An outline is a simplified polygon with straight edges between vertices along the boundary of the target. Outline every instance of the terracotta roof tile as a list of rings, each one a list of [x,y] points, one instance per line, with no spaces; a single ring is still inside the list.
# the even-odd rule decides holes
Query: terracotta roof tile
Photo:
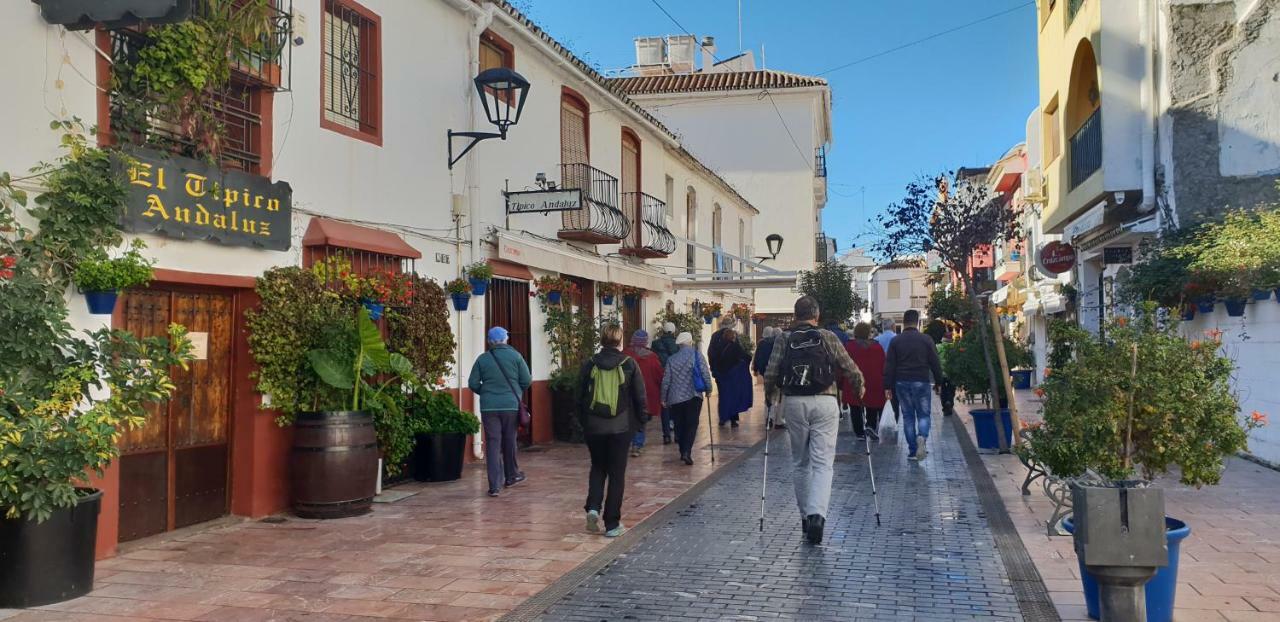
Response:
[[[811,87],[825,87],[829,83],[821,78],[772,70],[698,73],[630,77],[610,79],[610,83],[620,90],[631,95],[639,95],[665,93],[777,89]]]

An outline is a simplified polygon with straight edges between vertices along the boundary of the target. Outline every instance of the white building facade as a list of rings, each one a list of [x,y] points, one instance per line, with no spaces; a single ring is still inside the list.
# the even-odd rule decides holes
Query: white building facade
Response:
[[[911,260],[907,259],[879,266],[870,275],[871,303],[870,313],[875,321],[881,322],[887,319],[899,324],[907,310],[915,309],[925,316],[930,290],[928,283],[928,269],[924,260]]]

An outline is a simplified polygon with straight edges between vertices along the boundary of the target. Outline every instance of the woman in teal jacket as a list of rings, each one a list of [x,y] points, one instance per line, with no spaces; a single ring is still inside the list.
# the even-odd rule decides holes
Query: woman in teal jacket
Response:
[[[516,456],[516,439],[520,399],[531,385],[531,375],[528,365],[521,355],[508,344],[508,330],[497,326],[490,329],[486,335],[491,348],[475,360],[468,378],[468,387],[478,398],[486,445],[486,462],[490,497],[497,497],[502,488],[516,485],[527,478],[519,471]]]

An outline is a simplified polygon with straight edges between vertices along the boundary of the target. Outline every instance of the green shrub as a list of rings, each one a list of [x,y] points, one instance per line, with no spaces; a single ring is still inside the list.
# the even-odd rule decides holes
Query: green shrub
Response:
[[[109,291],[122,291],[129,288],[147,284],[152,278],[154,261],[146,258],[141,253],[141,249],[146,247],[144,242],[135,239],[129,250],[119,258],[108,258],[105,252],[81,261],[73,276],[73,282],[81,292]]]
[[[476,416],[460,409],[450,394],[442,391],[417,391],[407,397],[406,410],[411,431],[416,434],[477,434],[480,430],[480,423]]]
[[[967,330],[957,342],[942,345],[940,352],[944,374],[958,388],[971,395],[986,395],[991,389],[978,329]],[[1032,366],[1034,362],[1032,355],[1024,346],[1017,342],[1005,337],[1004,342],[1007,361],[1010,369]],[[1006,395],[1003,381],[997,383],[1000,399],[1005,399]],[[992,356],[996,356],[996,346],[993,338],[988,343]],[[995,368],[999,371],[998,361]]]

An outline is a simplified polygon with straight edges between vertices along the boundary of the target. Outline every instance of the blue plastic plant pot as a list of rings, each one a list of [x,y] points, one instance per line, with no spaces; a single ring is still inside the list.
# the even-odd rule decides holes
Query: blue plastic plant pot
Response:
[[[469,276],[468,280],[472,288],[473,295],[482,296],[486,294],[489,281],[488,279],[470,278]]]
[[[636,308],[639,301],[639,297],[635,295],[627,295],[623,297],[624,305],[628,308]]]
[[[721,311],[717,310],[711,315],[716,318],[720,317],[722,313]]]
[[[1184,522],[1174,518],[1166,517],[1166,534],[1168,550],[1168,565],[1159,569],[1154,577],[1145,585],[1145,593],[1148,622],[1172,622],[1177,583],[1181,541],[1189,535],[1190,529]],[[1078,563],[1088,616],[1092,619],[1100,619],[1099,587],[1095,579],[1087,571],[1082,561]],[[1063,529],[1072,534],[1074,525],[1071,517],[1063,520]]]
[[[1196,300],[1196,304],[1198,312],[1204,314],[1209,314],[1213,313],[1215,304],[1215,298],[1211,296],[1205,296],[1207,297],[1202,297]]]
[[[1240,298],[1242,299],[1227,299],[1223,301],[1229,317],[1242,317],[1245,315],[1246,299]]]
[[[990,409],[976,409],[969,412],[973,420],[979,449],[999,450],[999,442],[994,417],[994,411]],[[1011,415],[1009,409],[1001,409],[1000,412],[1005,434],[1006,446],[1013,447],[1013,427]]]
[[[1031,388],[1032,376],[1032,370],[1012,370],[1011,375],[1013,388],[1019,390],[1026,390]]]
[[[467,293],[451,293],[451,297],[455,310],[460,311],[466,311],[469,306],[469,302],[471,298],[471,294]]]
[[[112,315],[118,298],[118,292],[114,290],[106,291],[86,291],[84,294],[90,314],[97,315]]]
[[[552,304],[559,304],[561,301],[561,291],[548,291],[547,294],[547,301]]]
[[[1252,289],[1251,296],[1254,301],[1264,301],[1268,300],[1271,296],[1271,291],[1264,289]]]
[[[361,300],[362,305],[368,310],[371,321],[377,321],[381,319],[384,313],[385,305],[371,300]]]
[[[609,305],[613,305],[615,296],[611,294],[607,295],[602,295],[602,304],[607,306]]]
[[[713,316],[707,315],[708,316],[704,316],[704,323],[708,325],[712,324],[713,320]]]

